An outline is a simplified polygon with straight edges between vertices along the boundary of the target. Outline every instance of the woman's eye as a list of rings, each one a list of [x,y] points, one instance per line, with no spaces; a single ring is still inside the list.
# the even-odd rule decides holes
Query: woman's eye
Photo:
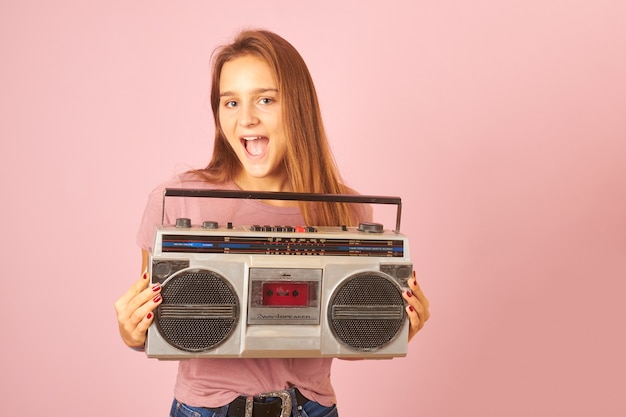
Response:
[[[261,100],[260,98],[260,103],[263,104],[271,104],[274,100],[271,98],[262,98]]]
[[[224,103],[225,107],[229,107],[230,108],[235,107],[237,106],[237,102],[235,101],[228,101]]]

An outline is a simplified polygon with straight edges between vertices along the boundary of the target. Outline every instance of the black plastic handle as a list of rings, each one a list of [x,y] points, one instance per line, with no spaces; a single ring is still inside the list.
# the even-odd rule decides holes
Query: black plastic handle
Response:
[[[402,202],[400,197],[388,196],[337,194],[284,192],[246,191],[235,190],[201,189],[167,188],[164,191],[163,202],[162,223],[163,225],[165,214],[165,197],[187,197],[210,198],[228,198],[247,199],[270,200],[305,201],[327,202],[350,203],[360,203],[396,205],[396,228],[393,232],[400,233],[401,213]]]

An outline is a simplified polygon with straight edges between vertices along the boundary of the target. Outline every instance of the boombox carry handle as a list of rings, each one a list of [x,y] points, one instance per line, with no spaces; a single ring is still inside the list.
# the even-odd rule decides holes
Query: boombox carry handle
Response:
[[[363,195],[335,194],[284,192],[241,191],[237,190],[196,189],[166,188],[164,191],[163,201],[162,224],[164,223],[165,213],[165,197],[186,197],[219,198],[228,198],[270,200],[306,201],[351,203],[388,204],[396,205],[396,227],[394,233],[400,233],[401,213],[402,202],[400,197]]]

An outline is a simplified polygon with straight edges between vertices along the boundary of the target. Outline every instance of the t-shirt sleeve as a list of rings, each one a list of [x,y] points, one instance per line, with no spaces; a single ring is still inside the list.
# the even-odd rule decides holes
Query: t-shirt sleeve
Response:
[[[146,206],[142,218],[138,232],[136,241],[139,247],[148,251],[151,251],[154,241],[156,227],[162,223],[163,198],[164,188],[162,187],[158,187],[149,194]]]

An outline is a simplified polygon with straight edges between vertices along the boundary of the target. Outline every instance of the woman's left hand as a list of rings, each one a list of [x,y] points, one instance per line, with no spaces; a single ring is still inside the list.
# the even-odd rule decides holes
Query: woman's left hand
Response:
[[[425,323],[430,318],[429,307],[429,302],[423,293],[417,281],[415,272],[414,270],[412,276],[407,281],[409,289],[403,293],[403,298],[410,304],[406,307],[406,311],[410,320],[409,336],[408,334],[409,341],[422,329]]]

